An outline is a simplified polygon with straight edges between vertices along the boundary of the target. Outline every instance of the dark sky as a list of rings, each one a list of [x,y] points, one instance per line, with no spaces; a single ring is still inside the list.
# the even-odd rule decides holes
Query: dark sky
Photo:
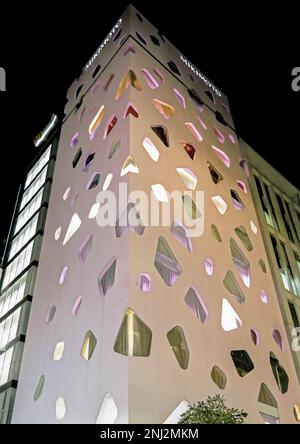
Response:
[[[265,12],[262,8],[263,2],[222,2],[222,9],[217,2],[161,1],[136,0],[131,2],[228,97],[238,134],[243,138],[296,186],[300,189],[298,156],[300,127],[300,92],[294,92],[291,87],[291,69],[300,65],[299,11],[295,11],[295,5],[284,2],[277,6],[272,2]],[[31,9],[28,1],[20,7],[14,3],[5,11],[1,8],[0,53],[0,65],[7,71],[7,93],[0,93],[1,140],[1,170],[0,179],[1,201],[0,239],[6,238],[19,184],[27,166],[37,153],[32,142],[37,133],[48,123],[53,112],[62,115],[67,88],[80,73],[84,65],[126,7],[128,1],[102,1],[95,2],[71,2],[65,9],[61,3],[44,2]]]

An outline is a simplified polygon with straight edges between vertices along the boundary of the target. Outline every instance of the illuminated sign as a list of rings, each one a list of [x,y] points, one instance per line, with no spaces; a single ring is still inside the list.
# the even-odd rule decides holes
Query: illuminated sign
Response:
[[[211,89],[220,97],[222,96],[221,92],[199,71],[187,60],[184,56],[180,55],[180,58],[183,63],[198,77]]]
[[[86,72],[94,62],[103,49],[110,40],[113,35],[114,35],[116,31],[120,26],[122,22],[122,18],[119,19],[119,20],[109,33],[88,62],[85,67]]]

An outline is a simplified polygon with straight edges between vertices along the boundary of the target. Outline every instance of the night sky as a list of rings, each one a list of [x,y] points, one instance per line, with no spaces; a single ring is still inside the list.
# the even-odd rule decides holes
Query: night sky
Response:
[[[293,67],[300,66],[298,11],[286,2],[276,7],[273,3],[266,12],[261,9],[262,2],[230,2],[223,2],[222,8],[215,2],[172,2],[136,0],[132,2],[149,21],[157,28],[228,97],[238,134],[295,185],[300,188],[298,159],[300,124],[300,92],[294,92],[291,87]],[[0,65],[7,70],[7,93],[0,93],[1,143],[1,172],[0,176],[1,202],[0,237],[1,245],[8,231],[18,189],[27,166],[36,155],[33,140],[49,121],[53,112],[62,116],[67,88],[80,73],[83,67],[127,6],[127,1],[101,1],[97,2],[73,2],[63,12],[62,3],[44,2],[30,12],[28,2],[18,7],[13,4],[10,10],[5,11],[1,8],[0,49]]]

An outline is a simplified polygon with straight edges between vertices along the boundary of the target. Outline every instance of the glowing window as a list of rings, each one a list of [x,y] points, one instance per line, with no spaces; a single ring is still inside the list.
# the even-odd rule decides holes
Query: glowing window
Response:
[[[95,136],[95,134],[97,130],[100,125],[104,115],[104,105],[102,105],[99,109],[89,126],[89,132],[90,140],[93,140]]]
[[[173,106],[169,104],[158,99],[153,99],[152,102],[153,104],[163,117],[167,120],[175,114],[175,110]]]
[[[63,195],[63,200],[66,201],[70,195],[71,189],[71,187],[68,187],[65,191]]]
[[[202,142],[203,140],[203,139],[200,133],[197,129],[194,124],[190,122],[186,122],[185,124],[186,126],[196,139],[198,142]]]
[[[224,200],[221,196],[217,195],[218,196],[213,196],[211,199],[215,206],[219,212],[220,214],[224,215],[228,207],[227,203]]]
[[[262,303],[267,304],[268,304],[268,298],[266,292],[264,290],[260,290],[259,296]]]
[[[183,109],[187,108],[186,107],[186,102],[184,96],[175,88],[173,88],[173,90],[178,101]]]
[[[254,234],[257,234],[258,230],[257,227],[253,221],[250,221],[251,230],[252,230]]]
[[[195,155],[195,151],[196,151],[192,144],[191,144],[188,142],[184,141],[180,141],[181,144],[183,148],[187,153],[192,160],[193,160]]]
[[[61,420],[65,417],[66,413],[66,407],[64,399],[62,397],[58,397],[56,401],[56,418],[57,420]]]
[[[160,154],[158,150],[151,140],[150,138],[146,137],[143,142],[143,146],[153,161],[157,162]]]
[[[239,189],[246,194],[247,194],[247,188],[245,184],[242,180],[237,180],[236,182]]]
[[[117,100],[122,96],[125,91],[130,85],[134,87],[137,91],[141,91],[142,89],[141,85],[137,78],[135,74],[132,70],[129,70],[125,75],[121,81],[118,87],[118,89],[115,98]]]
[[[68,242],[70,240],[80,227],[81,225],[81,220],[77,213],[75,213],[72,217],[66,234],[63,243],[63,245],[66,245]]]
[[[102,402],[101,406],[96,422],[96,424],[114,424],[117,418],[118,412],[115,402],[111,394],[107,393],[104,398]]]
[[[208,167],[211,177],[211,178],[215,185],[216,184],[220,183],[223,179],[223,177],[219,171],[209,162],[207,162]]]
[[[163,185],[159,184],[155,184],[151,186],[152,191],[154,195],[159,202],[166,203],[168,202],[168,195]]]
[[[142,69],[142,72],[144,76],[144,78],[146,82],[151,89],[155,89],[159,87],[159,86],[158,82],[155,79],[150,73],[147,69]]]
[[[132,115],[133,117],[138,118],[139,114],[137,109],[135,108],[133,104],[129,102],[125,110],[123,117],[125,119],[128,115]]]
[[[65,281],[68,270],[68,267],[66,266],[62,269],[59,279],[59,285],[62,285],[64,282]]]
[[[178,173],[186,187],[190,190],[195,190],[197,183],[197,179],[196,175],[189,169],[187,168],[176,168],[177,173]]]
[[[121,354],[131,357],[135,356],[146,357],[150,355],[152,338],[152,333],[150,329],[144,322],[133,310],[129,308],[125,313],[116,339],[114,345],[114,351]]]
[[[55,230],[54,237],[54,238],[56,241],[59,240],[59,239],[61,235],[61,231],[62,231],[61,227],[59,227]]]
[[[120,174],[121,176],[122,177],[129,173],[137,174],[139,173],[139,169],[134,160],[132,156],[128,156],[124,163],[123,164],[122,169]]]
[[[106,177],[104,181],[102,189],[104,190],[102,191],[106,191],[109,187],[113,178],[113,174],[111,173],[109,173]]]
[[[93,204],[90,210],[90,212],[88,218],[90,219],[94,219],[97,215],[100,207],[100,203],[97,203]]]
[[[53,359],[54,361],[58,361],[62,359],[64,353],[64,349],[65,343],[63,342],[58,342],[55,347],[53,354]]]
[[[105,129],[104,133],[103,140],[107,140],[106,139],[112,130],[115,126],[117,122],[117,116],[113,115],[109,121],[108,121],[106,126]]]
[[[79,140],[79,134],[78,132],[74,134],[71,139],[70,146],[72,148],[74,148],[77,144]]]
[[[223,144],[225,141],[225,137],[221,131],[219,129],[215,128],[214,127],[214,131],[217,138],[220,143]]]
[[[242,322],[238,315],[229,302],[226,298],[223,298],[222,303],[221,325],[222,327],[226,332],[234,330],[242,326]]]
[[[197,116],[197,119],[200,123],[203,129],[207,130],[207,126],[203,119],[199,116]]]
[[[228,169],[230,166],[230,159],[228,155],[223,151],[217,147],[213,145],[212,144],[212,148],[214,152],[214,153]]]
[[[154,68],[153,71],[157,76],[161,82],[162,83],[164,82],[164,78],[163,74],[158,70],[160,69]]]

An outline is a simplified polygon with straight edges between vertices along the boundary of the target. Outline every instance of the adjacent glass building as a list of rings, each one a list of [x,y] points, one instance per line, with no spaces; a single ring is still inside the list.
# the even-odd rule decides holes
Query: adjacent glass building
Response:
[[[49,174],[38,167],[31,173],[20,198],[14,224],[19,229],[10,237],[11,247],[7,249],[0,302],[26,271],[35,270],[34,289],[26,289],[20,297],[33,296],[20,371],[17,377],[3,358],[5,392],[17,389],[11,423],[174,423],[189,401],[201,400],[222,391],[228,404],[246,410],[249,423],[297,423],[300,419],[300,390],[289,328],[297,318],[289,314],[298,301],[297,259],[299,227],[295,218],[297,206],[279,191],[282,201],[277,209],[274,192],[264,186],[261,170],[257,169],[259,190],[250,176],[246,157],[237,137],[227,97],[134,8],[129,6],[68,90],[42,243],[34,217],[41,203],[27,216],[20,216],[31,205]],[[166,225],[148,223],[132,194],[123,208],[118,208],[111,224],[99,227],[104,202],[100,202],[101,192],[110,190],[117,201],[121,196],[120,183],[130,193],[140,191],[167,212],[172,191],[178,191],[186,218],[201,228],[196,237],[170,206],[170,221]],[[267,223],[280,251],[280,266],[275,280],[271,254],[265,246],[266,231],[256,193],[263,193]],[[19,338],[12,339],[15,327],[5,327],[4,353],[13,344],[24,345]],[[278,284],[288,292],[283,307]],[[14,302],[11,314],[17,317],[18,304]],[[11,362],[21,362],[13,356]]]
[[[41,149],[37,157],[30,166],[24,182],[20,187],[17,201],[5,250],[2,261],[2,272],[0,284],[0,424],[10,422],[18,383],[20,367],[26,336],[27,326],[33,297],[35,281],[51,188],[57,145],[57,138],[52,137]]]

